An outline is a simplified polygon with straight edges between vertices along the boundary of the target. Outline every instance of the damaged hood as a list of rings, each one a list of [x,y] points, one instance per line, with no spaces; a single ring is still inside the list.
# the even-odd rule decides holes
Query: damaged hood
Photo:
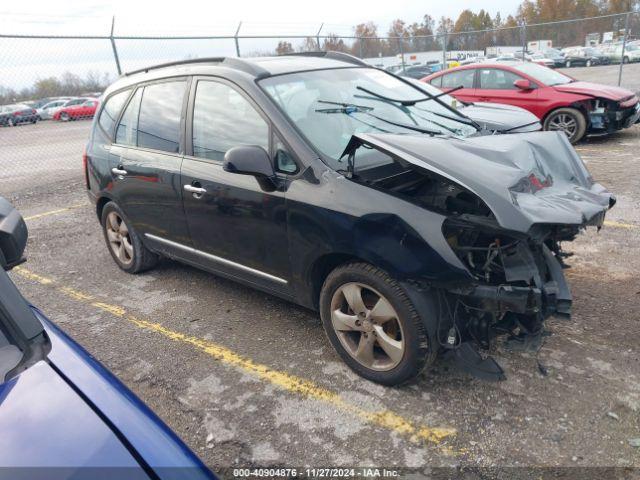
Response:
[[[554,85],[552,88],[565,93],[573,93],[583,95],[587,95],[596,98],[604,98],[609,100],[618,101],[627,100],[634,96],[633,92],[624,88],[613,86],[609,86],[580,81],[573,82],[561,85]]]
[[[535,132],[512,135],[497,135],[463,138],[441,137],[429,137],[425,135],[375,134],[354,134],[346,150],[352,150],[363,143],[391,155],[399,161],[441,176],[458,184],[475,194],[485,202],[503,228],[527,233],[534,224],[555,224],[575,226],[602,225],[606,210],[615,202],[615,198],[601,185],[594,182],[584,164],[563,133],[557,132]]]
[[[536,131],[541,129],[541,125],[538,118],[530,112],[520,107],[502,104],[484,102],[480,103],[474,103],[459,107],[458,110],[488,130],[496,130],[501,131],[508,130],[512,130],[512,133],[530,131]]]

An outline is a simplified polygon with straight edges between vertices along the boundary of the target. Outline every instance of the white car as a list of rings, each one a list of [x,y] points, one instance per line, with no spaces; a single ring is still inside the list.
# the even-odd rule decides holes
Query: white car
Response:
[[[46,120],[51,119],[57,110],[65,105],[70,99],[58,99],[49,102],[37,109],[36,108],[37,113],[41,120]]]

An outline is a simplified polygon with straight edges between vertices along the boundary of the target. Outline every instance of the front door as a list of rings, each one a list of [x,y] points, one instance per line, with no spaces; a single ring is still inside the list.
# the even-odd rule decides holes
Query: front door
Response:
[[[117,164],[112,167],[113,185],[112,194],[135,230],[153,243],[155,248],[164,250],[164,245],[157,245],[153,239],[157,237],[173,242],[189,245],[190,239],[182,205],[182,191],[180,183],[180,171],[183,157],[181,143],[183,109],[188,85],[184,79],[178,80],[172,79],[139,87],[129,102],[116,129],[114,148],[120,151]]]
[[[523,79],[523,77],[515,73],[508,70],[496,68],[480,68],[478,78],[478,87],[476,91],[476,101],[483,102],[490,102],[506,104],[517,106],[525,109],[535,114],[540,101],[538,97],[538,87],[532,82],[533,89],[525,90],[519,88],[514,85],[514,81]]]
[[[184,208],[194,248],[201,261],[217,272],[280,293],[289,293],[289,265],[285,199],[283,191],[265,191],[253,176],[228,173],[223,170],[223,161],[226,151],[233,147],[243,145],[258,145],[269,151],[270,128],[266,119],[242,92],[230,83],[208,79],[198,79],[192,86],[191,100],[187,120],[189,143],[182,167],[181,183],[183,187]]]

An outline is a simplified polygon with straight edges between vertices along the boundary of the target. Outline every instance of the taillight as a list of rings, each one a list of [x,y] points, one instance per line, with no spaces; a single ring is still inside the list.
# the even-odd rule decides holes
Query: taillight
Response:
[[[86,146],[83,152],[82,159],[86,187],[88,190],[90,187],[89,182],[88,161],[88,156],[86,150]]]
[[[20,112],[19,111],[15,111],[13,114],[13,116],[19,116],[20,114]]]

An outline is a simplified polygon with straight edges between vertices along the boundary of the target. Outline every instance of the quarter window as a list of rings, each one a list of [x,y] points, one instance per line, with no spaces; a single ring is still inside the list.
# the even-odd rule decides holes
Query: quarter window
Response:
[[[291,174],[296,173],[298,169],[297,165],[289,151],[282,141],[281,141],[276,137],[274,135],[274,159],[275,169],[279,172],[287,174]]]
[[[137,131],[138,119],[138,115],[140,108],[140,102],[142,95],[142,88],[139,88],[127,106],[118,126],[116,132],[116,143],[124,145],[136,146],[138,135]]]
[[[111,134],[117,118],[123,106],[131,91],[132,90],[125,90],[109,97],[106,102],[98,120],[100,125],[107,133]],[[59,104],[49,104],[48,108],[56,106]]]
[[[173,81],[149,85],[144,88],[138,122],[137,141],[138,146],[174,153],[179,152],[180,126],[181,117],[186,81]]]
[[[515,90],[518,88],[513,85],[515,81],[523,78],[509,71],[498,69],[480,69],[480,88],[483,89],[506,90]]]
[[[261,146],[268,151],[269,137],[269,131],[267,123],[247,100],[237,91],[226,84],[210,81],[200,81],[197,85],[194,103],[192,140],[194,156],[213,160],[222,161],[227,150],[239,145],[254,145]]]
[[[465,88],[473,88],[475,69],[466,69],[449,73],[442,76],[442,88],[455,88],[461,86]]]

